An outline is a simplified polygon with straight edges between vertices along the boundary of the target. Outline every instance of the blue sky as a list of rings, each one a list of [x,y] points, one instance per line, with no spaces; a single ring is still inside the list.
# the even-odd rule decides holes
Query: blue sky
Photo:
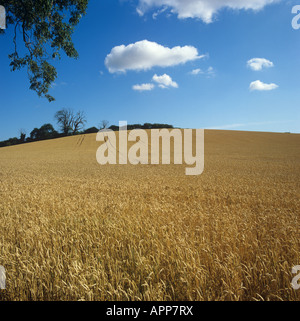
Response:
[[[85,111],[87,118],[86,128],[97,125],[104,119],[117,126],[119,120],[126,120],[130,123],[159,122],[185,128],[207,128],[300,133],[300,58],[300,31],[292,28],[291,21],[294,16],[291,12],[297,1],[239,0],[242,7],[235,9],[228,8],[229,0],[213,1],[208,4],[208,0],[192,0],[194,7],[188,9],[183,0],[147,0],[157,6],[143,7],[143,0],[90,0],[88,11],[76,29],[73,39],[80,58],[75,60],[64,57],[54,63],[58,72],[58,77],[50,93],[57,99],[50,104],[30,90],[26,70],[10,72],[8,55],[13,51],[11,26],[0,38],[0,113],[0,140],[19,135],[19,129],[26,129],[28,136],[33,128],[50,122],[57,128],[53,117],[56,111],[63,108]],[[260,10],[244,9],[250,3],[261,3]],[[250,66],[246,63],[253,58],[263,58]],[[195,10],[201,2],[205,7],[199,11]],[[144,87],[151,90],[133,90]],[[223,7],[216,6],[223,2]]]

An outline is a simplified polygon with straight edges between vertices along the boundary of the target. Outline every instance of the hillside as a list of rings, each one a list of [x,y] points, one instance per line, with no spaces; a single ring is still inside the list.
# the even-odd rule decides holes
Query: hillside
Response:
[[[0,292],[0,300],[56,300],[247,300],[300,300],[299,293],[291,288],[291,268],[299,263],[300,243],[299,239],[300,177],[300,135],[291,134],[205,130],[205,170],[201,176],[184,176],[185,165],[99,165],[96,160],[96,151],[100,143],[96,141],[96,134],[69,137],[9,147],[0,149],[0,262],[7,270],[7,292]]]

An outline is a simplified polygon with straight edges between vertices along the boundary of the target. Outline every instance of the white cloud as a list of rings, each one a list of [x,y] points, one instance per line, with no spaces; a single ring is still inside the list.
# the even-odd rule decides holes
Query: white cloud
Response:
[[[164,6],[166,7],[163,7],[163,8],[159,10],[154,13],[153,12],[152,18],[155,20],[157,17],[159,15],[166,11],[168,7]]]
[[[254,59],[250,59],[247,63],[247,66],[253,70],[255,71],[259,71],[263,69],[261,68],[269,68],[274,66],[273,62],[270,61],[264,58],[252,58]]]
[[[197,75],[202,74],[207,75],[208,78],[214,77],[215,75],[215,71],[213,67],[210,67],[205,71],[199,68],[197,69],[192,70],[189,74],[193,75]]]
[[[248,10],[250,9],[255,10],[259,10],[263,8],[267,5],[280,1],[281,0],[139,0],[139,4],[137,9],[138,15],[142,15],[148,10],[154,8],[158,8],[166,6],[170,8],[172,13],[176,13],[180,19],[189,18],[199,18],[206,23],[211,23],[215,14],[220,10],[224,8],[228,8],[238,10]]]
[[[126,72],[126,70],[148,70],[155,66],[164,67],[174,66],[205,57],[205,55],[199,56],[196,48],[192,46],[187,46],[181,47],[179,46],[172,48],[165,47],[155,42],[151,42],[147,40],[143,40],[127,46],[123,45],[117,46],[112,49],[110,54],[105,58],[105,64],[110,73],[121,72]]]
[[[190,72],[191,75],[196,75],[205,73],[199,68],[197,69],[195,69]]]
[[[53,89],[59,86],[66,86],[67,84],[67,83],[63,81],[59,83],[54,82],[51,84],[51,88],[53,88]]]
[[[214,77],[215,75],[215,71],[213,67],[209,67],[207,71],[208,72],[206,72],[209,77]]]
[[[264,83],[259,80],[255,80],[257,81],[251,82],[249,89],[252,91],[256,91],[254,90],[261,91],[268,91],[273,90],[279,87],[279,86],[273,83],[269,84]]]
[[[137,8],[136,10],[139,16],[143,16],[144,14],[144,13],[141,9]]]
[[[145,83],[147,84],[135,85],[131,88],[133,88],[133,90],[138,91],[149,91],[153,90],[155,86],[154,85],[150,83]]]
[[[170,88],[168,87],[178,88],[178,84],[172,80],[172,79],[169,75],[165,74],[161,76],[159,76],[156,74],[155,74],[152,79],[154,82],[158,83],[160,88]]]

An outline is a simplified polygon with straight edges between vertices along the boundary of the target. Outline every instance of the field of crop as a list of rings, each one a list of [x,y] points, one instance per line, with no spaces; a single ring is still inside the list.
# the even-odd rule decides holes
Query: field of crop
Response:
[[[0,290],[0,300],[300,300],[300,290],[296,291],[291,287],[292,267],[300,263],[300,135],[288,134],[222,131],[205,131],[205,170],[201,176],[185,176],[185,165],[99,165],[96,161],[97,142],[95,134],[71,137],[4,148],[0,149],[0,264],[5,267],[7,275],[7,290]]]

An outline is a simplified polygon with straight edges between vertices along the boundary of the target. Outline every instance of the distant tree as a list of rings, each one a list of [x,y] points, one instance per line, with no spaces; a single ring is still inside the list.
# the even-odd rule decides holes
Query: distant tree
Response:
[[[6,12],[6,22],[9,30],[9,25],[13,25],[12,31],[6,34],[13,34],[13,42],[14,52],[9,57],[11,61],[10,65],[13,72],[27,66],[27,69],[30,82],[30,89],[36,91],[39,96],[46,97],[50,102],[55,99],[47,93],[57,76],[56,68],[48,62],[53,61],[56,57],[60,57],[60,51],[63,50],[69,58],[77,58],[78,54],[72,41],[72,36],[75,27],[79,22],[82,16],[86,14],[88,0],[1,0],[0,5],[4,5]],[[22,40],[23,48],[17,48]],[[0,29],[0,34],[6,32]]]
[[[53,127],[52,124],[48,124],[50,123],[43,125],[39,130],[39,139],[49,139],[54,138],[58,134]]]
[[[45,124],[39,128],[35,128],[31,131],[30,135],[30,139],[31,141],[40,140],[50,139],[58,136],[58,135],[57,131],[55,131],[52,125],[48,123],[49,124]]]
[[[109,121],[105,120],[102,120],[99,125],[99,128],[100,130],[107,129],[109,124]]]
[[[19,139],[16,137],[8,139],[6,146],[18,145],[17,144],[19,143]]]
[[[128,130],[139,129],[161,129],[166,128],[170,129],[175,128],[171,125],[165,124],[157,124],[145,123],[144,125],[138,124],[128,124],[127,127]],[[114,125],[113,125],[108,128],[114,131],[119,131],[119,127]]]
[[[38,128],[34,128],[31,132],[30,134],[30,138],[31,140],[35,140],[39,139],[39,130]]]
[[[154,129],[158,129],[167,128],[172,129],[173,127],[172,125],[166,124],[160,124],[154,123],[156,124],[152,124],[152,128]]]
[[[144,129],[151,129],[152,128],[152,124],[148,123],[144,123],[143,128]]]
[[[83,111],[80,111],[75,114],[74,114],[73,110],[69,109],[63,109],[55,113],[55,118],[59,126],[64,135],[74,134],[81,130],[86,122],[86,119]]]
[[[71,124],[73,132],[72,131],[73,135],[77,133],[81,130],[82,130],[86,121],[85,115],[83,111],[78,111],[75,115],[73,114],[72,120],[72,124]]]
[[[112,125],[108,128],[111,130],[115,131],[119,131],[119,126],[113,125]]]
[[[128,130],[141,129],[142,127],[142,125],[140,124],[131,124],[133,125],[128,124],[127,127]]]
[[[24,129],[20,129],[19,134],[20,132],[20,143],[24,143],[26,138],[26,131]]]
[[[83,132],[86,134],[94,133],[98,133],[99,131],[99,129],[95,127],[92,127],[87,129]]]
[[[73,114],[72,110],[68,109],[63,109],[55,113],[55,118],[61,130],[64,135],[68,135],[71,132],[72,128],[72,120]]]

